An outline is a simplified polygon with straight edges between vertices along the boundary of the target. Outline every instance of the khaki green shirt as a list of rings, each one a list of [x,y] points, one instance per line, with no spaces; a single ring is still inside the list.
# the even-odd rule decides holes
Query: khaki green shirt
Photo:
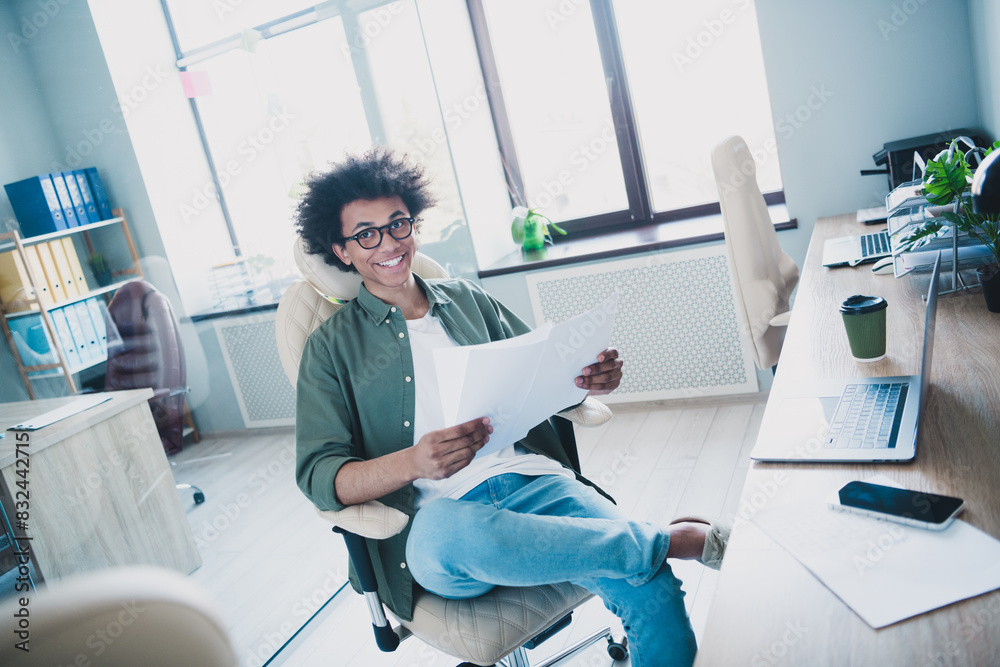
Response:
[[[406,324],[401,310],[374,297],[363,285],[358,298],[339,309],[313,332],[306,343],[300,363],[297,390],[296,431],[297,458],[296,477],[300,488],[320,510],[342,510],[345,506],[335,497],[334,480],[341,466],[352,460],[369,460],[412,446],[415,402],[412,358]],[[531,328],[474,283],[462,280],[417,280],[429,299],[432,314],[439,319],[450,337],[460,345],[481,344],[527,333]],[[399,534],[383,541],[366,540],[378,581],[380,597],[396,615],[410,621],[415,585],[405,561],[405,546],[410,524]],[[570,424],[551,420],[536,426],[520,443],[530,451],[547,456],[572,469],[583,482],[591,484],[579,475],[579,464]],[[415,488],[410,484],[379,499],[413,518]],[[352,567],[350,576],[355,589],[359,590]]]

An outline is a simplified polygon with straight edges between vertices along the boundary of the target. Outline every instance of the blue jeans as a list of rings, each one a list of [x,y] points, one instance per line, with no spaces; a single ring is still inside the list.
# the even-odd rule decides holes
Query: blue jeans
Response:
[[[422,507],[415,515],[406,546],[406,558],[413,577],[425,589],[446,598],[461,599],[479,596],[496,586],[530,586],[570,581],[601,597],[607,607],[622,620],[629,641],[633,667],[660,665],[692,665],[697,647],[683,601],[684,594],[665,559],[670,537],[652,524],[628,521],[616,506],[590,487],[575,480],[557,475],[532,477],[509,473],[488,479],[460,499],[437,499]]]

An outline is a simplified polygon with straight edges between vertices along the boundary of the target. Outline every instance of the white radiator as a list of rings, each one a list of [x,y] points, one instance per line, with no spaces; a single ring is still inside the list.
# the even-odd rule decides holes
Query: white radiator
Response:
[[[278,355],[275,337],[275,312],[264,313],[216,321],[214,325],[221,349],[244,421],[246,428],[267,427],[294,425],[295,407],[295,390],[285,374]]]
[[[540,272],[526,276],[536,322],[560,323],[593,307],[617,290],[619,303],[611,342],[626,362],[625,373],[618,391],[600,399],[606,402],[646,401],[756,392],[758,387],[752,353],[737,320],[731,275],[724,245],[664,253],[560,270]]]

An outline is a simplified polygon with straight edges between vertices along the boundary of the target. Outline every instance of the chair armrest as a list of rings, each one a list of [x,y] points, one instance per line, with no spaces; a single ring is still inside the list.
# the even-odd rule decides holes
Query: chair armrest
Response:
[[[593,427],[605,424],[613,417],[613,413],[607,406],[593,398],[588,396],[584,401],[577,405],[558,413],[559,416],[581,426],[588,427]]]
[[[366,538],[378,540],[384,539],[400,533],[408,522],[407,514],[376,501],[370,501],[365,503],[350,506],[341,511],[315,510],[321,517],[330,522],[336,527]]]
[[[782,327],[787,327],[790,320],[791,312],[790,310],[779,314],[773,317],[769,322],[769,326]]]

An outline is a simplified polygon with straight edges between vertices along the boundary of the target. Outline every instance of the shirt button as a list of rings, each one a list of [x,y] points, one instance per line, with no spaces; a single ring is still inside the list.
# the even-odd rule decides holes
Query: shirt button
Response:
[[[390,311],[394,313],[395,311],[396,313],[396,308],[391,306]]]
[[[405,333],[403,332],[401,332],[398,334],[399,338],[403,338],[405,337]]]
[[[389,324],[387,323],[390,323],[390,319],[386,319],[385,322],[385,323]]]
[[[406,382],[411,382],[411,378],[410,376],[406,376],[405,379]]]
[[[410,425],[410,421],[406,420],[408,421],[404,421],[404,427],[409,427]]]
[[[400,565],[401,569],[406,569],[406,564],[405,562],[401,562]]]

